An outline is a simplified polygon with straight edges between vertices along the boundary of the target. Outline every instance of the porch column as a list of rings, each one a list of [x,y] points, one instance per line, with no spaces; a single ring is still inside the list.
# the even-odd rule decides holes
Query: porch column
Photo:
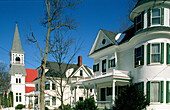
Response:
[[[34,94],[32,99],[33,101],[33,108],[35,108],[34,101],[35,103],[35,99]]]
[[[87,97],[88,99],[89,90],[87,87]]]
[[[71,107],[72,106],[72,102],[73,96],[73,91],[71,87],[71,92],[70,103]]]
[[[116,80],[113,80],[112,87],[112,103],[114,106],[115,96],[115,90],[116,84],[115,86]]]
[[[86,90],[84,85],[84,93],[83,100],[85,100],[85,96]]]
[[[76,103],[76,86],[74,89],[74,103]]]
[[[96,93],[97,89],[96,91],[96,84],[94,84],[94,98],[95,102],[97,102]]]

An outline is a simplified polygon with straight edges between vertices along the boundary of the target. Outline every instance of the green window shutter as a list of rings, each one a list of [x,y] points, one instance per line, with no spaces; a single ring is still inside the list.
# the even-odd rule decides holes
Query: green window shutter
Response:
[[[161,43],[161,64],[165,63],[164,62],[164,43]]]
[[[161,8],[161,25],[164,25],[164,8]]]
[[[134,67],[136,68],[137,63],[136,58],[136,51],[137,49],[135,47],[134,54]]]
[[[99,63],[95,66],[97,66],[97,71],[99,71]]]
[[[161,103],[165,102],[164,101],[164,81],[161,81]]]
[[[170,64],[169,59],[169,43],[167,43],[167,64]]]
[[[134,21],[135,33],[137,30],[136,19],[136,18],[135,16]]]
[[[150,81],[148,81],[147,84],[147,99],[150,103]]]
[[[144,94],[144,82],[141,82],[142,90],[143,96]]]
[[[147,16],[147,25],[148,27],[151,26],[151,9],[148,9]]]
[[[144,45],[142,45],[141,49],[142,47],[142,54],[141,65],[144,65]]]
[[[110,66],[111,60],[108,60],[108,68],[110,68]]]
[[[142,30],[144,27],[144,10],[141,14],[142,18]]]
[[[150,44],[148,44],[147,47],[147,64],[150,64]]]
[[[169,103],[169,81],[167,81],[166,84],[166,103]]]
[[[96,65],[93,65],[93,72],[97,71],[96,70]]]

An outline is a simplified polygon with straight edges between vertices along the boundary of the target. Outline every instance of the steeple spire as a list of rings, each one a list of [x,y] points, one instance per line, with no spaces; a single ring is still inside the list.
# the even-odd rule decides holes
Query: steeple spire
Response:
[[[24,52],[22,49],[20,38],[17,24],[16,24],[14,36],[13,38],[13,42],[11,51],[20,52],[24,53],[22,52]]]

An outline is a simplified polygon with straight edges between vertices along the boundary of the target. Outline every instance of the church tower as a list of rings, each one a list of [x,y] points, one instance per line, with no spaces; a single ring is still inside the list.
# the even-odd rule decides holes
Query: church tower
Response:
[[[10,56],[10,67],[9,74],[11,78],[11,80],[10,85],[11,85],[10,89],[13,93],[14,99],[13,97],[14,103],[14,107],[18,105],[18,104],[22,104],[25,105],[25,80],[26,74],[24,60],[24,56],[25,52],[22,49],[21,42],[20,38],[17,24],[16,23],[15,31],[14,35],[13,40],[12,48],[9,54]]]

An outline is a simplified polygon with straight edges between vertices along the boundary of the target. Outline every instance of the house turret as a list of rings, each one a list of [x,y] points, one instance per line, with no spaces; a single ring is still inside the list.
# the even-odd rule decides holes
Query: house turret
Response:
[[[139,0],[136,5],[135,7],[130,14],[130,19],[133,23],[134,21],[134,27],[136,32],[143,29],[154,27],[169,27],[170,25],[170,0]]]

